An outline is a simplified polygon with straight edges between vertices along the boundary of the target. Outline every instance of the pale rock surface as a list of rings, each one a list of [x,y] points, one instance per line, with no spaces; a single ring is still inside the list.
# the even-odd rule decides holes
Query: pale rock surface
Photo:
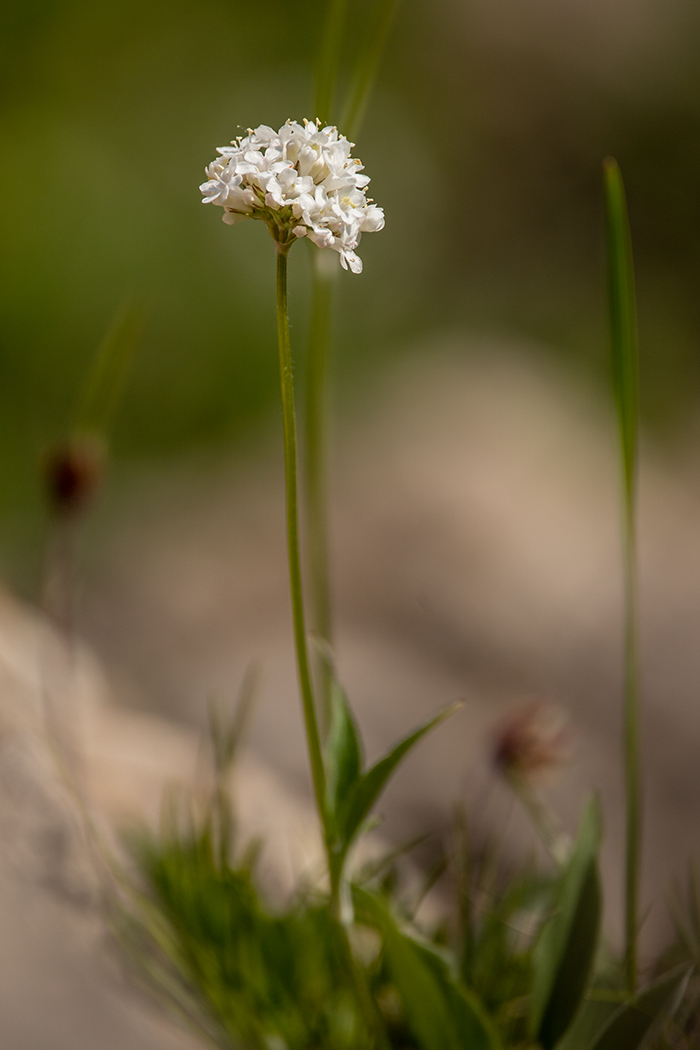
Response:
[[[131,986],[98,904],[110,869],[104,858],[126,859],[118,832],[125,827],[157,822],[164,791],[175,786],[191,787],[201,776],[206,757],[195,731],[154,716],[120,709],[109,702],[105,681],[94,658],[81,645],[69,645],[42,617],[0,592],[0,837],[0,1046],[13,1050],[103,1050],[191,1050],[202,1044],[170,1022]],[[238,766],[236,791],[242,843],[259,834],[268,842],[261,858],[261,877],[277,895],[289,892],[299,875],[319,869],[319,842],[313,813],[252,757],[243,755]]]

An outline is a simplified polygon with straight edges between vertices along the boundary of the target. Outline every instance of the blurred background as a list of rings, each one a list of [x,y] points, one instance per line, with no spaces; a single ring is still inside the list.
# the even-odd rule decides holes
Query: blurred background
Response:
[[[173,458],[192,448],[234,449],[277,410],[270,245],[257,226],[226,229],[215,209],[201,209],[197,187],[214,150],[244,127],[312,114],[313,66],[325,6],[318,0],[249,5],[213,0],[204,10],[192,0],[139,3],[79,0],[6,0],[2,5],[0,376],[0,555],[4,575],[25,593],[32,591],[41,516],[34,471],[39,451],[65,427],[96,346],[126,296],[135,295],[145,303],[147,327],[112,439],[116,468],[147,458]],[[670,441],[694,418],[698,392],[700,102],[697,69],[700,15],[689,0],[565,0],[438,0],[430,5],[408,0],[401,6],[357,148],[388,219],[383,235],[363,242],[366,277],[341,280],[336,346],[337,389],[343,392],[370,384],[372,370],[435,330],[508,336],[536,344],[562,360],[580,382],[602,390],[607,382],[602,277],[600,164],[606,153],[617,156],[627,180],[639,283],[646,422]],[[309,261],[301,249],[294,258],[292,311],[297,349],[304,345]],[[350,56],[372,4],[355,3],[346,51]]]
[[[463,695],[471,702],[454,732],[431,741],[394,788],[392,834],[443,826],[454,794],[483,788],[495,713],[532,694],[555,700],[574,713],[580,756],[558,801],[570,827],[592,783],[608,803],[605,866],[615,912],[621,828],[619,778],[620,616],[617,471],[604,304],[601,160],[611,153],[620,163],[627,185],[638,281],[643,415],[642,558],[648,797],[647,890],[659,900],[693,847],[698,808],[700,572],[699,398],[700,274],[700,11],[686,0],[403,0],[356,149],[388,220],[384,232],[362,240],[363,276],[338,279],[333,359],[336,429],[333,516],[341,665],[374,753],[437,705]],[[247,127],[313,115],[313,67],[326,5],[320,0],[241,2],[237,0],[5,0],[0,7],[0,574],[14,592],[35,601],[47,524],[36,468],[45,447],[65,433],[99,342],[129,296],[144,304],[145,327],[113,429],[109,486],[85,531],[79,629],[107,666],[114,694],[129,707],[201,725],[209,690],[231,699],[251,655],[265,660],[266,684],[252,749],[303,791],[307,770],[296,702],[285,579],[272,243],[257,223],[225,227],[216,208],[201,208],[198,185],[216,149]],[[301,376],[308,325],[312,246],[303,243],[290,257],[292,337]],[[350,58],[372,10],[371,0],[353,3],[345,50]],[[17,1047],[63,1046],[49,1035],[15,1036]],[[656,937],[666,921],[660,906],[650,921]],[[65,1046],[83,1046],[69,1026]]]

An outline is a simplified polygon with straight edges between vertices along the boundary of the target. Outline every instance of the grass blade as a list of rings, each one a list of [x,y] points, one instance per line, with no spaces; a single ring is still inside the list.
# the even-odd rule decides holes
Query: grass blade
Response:
[[[623,458],[623,466],[626,486],[630,493],[634,491],[638,449],[639,397],[639,375],[635,287],[631,243],[624,187],[620,170],[615,160],[609,157],[604,163],[608,296],[610,336],[614,390],[617,407]]]
[[[214,762],[214,770],[217,777],[223,777],[233,765],[249,725],[258,691],[260,672],[255,664],[251,663],[246,670],[238,694],[233,714],[227,718],[212,697],[208,703],[209,734]]]
[[[641,814],[639,746],[639,716],[636,536],[636,501],[639,417],[639,376],[635,290],[631,242],[623,181],[618,165],[611,157],[604,162],[604,173],[609,319],[614,393],[617,407],[623,476],[623,538],[625,627],[624,754],[626,807],[625,912],[625,966],[627,989],[631,995],[637,984],[637,944],[639,905],[639,870],[641,843]]]
[[[631,1001],[622,1005],[613,1016],[597,1039],[581,1050],[636,1050],[644,1044],[654,1028],[658,1026],[676,1010],[684,991],[692,969],[684,964],[650,984]]]
[[[375,17],[368,28],[363,49],[358,57],[345,106],[342,113],[341,128],[348,138],[353,139],[358,135],[390,31],[401,0],[379,0],[376,9]]]
[[[80,393],[71,426],[73,433],[102,433],[106,431],[118,404],[132,361],[134,353],[143,332],[144,322],[143,309],[128,301],[119,311],[99,347],[83,388]]]
[[[597,804],[591,800],[584,814],[572,856],[560,880],[555,899],[555,911],[543,928],[533,953],[534,976],[530,1018],[531,1032],[545,1050],[552,1050],[569,1027],[580,1005],[587,986],[596,947],[601,910],[601,897],[597,860],[601,837],[600,818]]]
[[[372,767],[356,785],[349,797],[344,822],[344,840],[349,844],[358,831],[398,765],[411,749],[430,731],[461,708],[461,701],[450,705],[406,737]]]
[[[389,973],[402,1001],[409,1027],[422,1050],[499,1050],[500,1044],[495,1028],[476,994],[457,984],[447,964],[437,952],[402,932],[398,927],[385,903],[373,895],[355,886],[353,896],[359,920],[376,928],[382,935],[384,957]]]
[[[315,115],[324,123],[332,120],[333,106],[340,63],[340,54],[347,16],[348,0],[329,0],[326,17],[319,47],[316,70]]]

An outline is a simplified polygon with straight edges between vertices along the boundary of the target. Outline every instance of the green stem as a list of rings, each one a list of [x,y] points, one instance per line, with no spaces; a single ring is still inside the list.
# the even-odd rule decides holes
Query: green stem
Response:
[[[299,542],[296,430],[292,365],[287,303],[287,256],[290,245],[276,241],[277,259],[277,319],[283,416],[288,547],[294,632],[299,678],[315,795],[322,826],[332,883],[331,892],[331,909],[336,922],[344,962],[360,1008],[380,1050],[389,1050],[389,1045],[380,1016],[353,955],[347,932],[340,913],[340,889],[338,880],[334,878],[326,811],[325,776],[307,652]],[[317,405],[322,407],[324,383],[321,375],[318,385]],[[319,425],[314,441],[322,442],[323,436]],[[321,500],[323,498],[323,472],[319,474]],[[319,462],[323,464],[321,447],[316,450]],[[324,359],[326,342],[325,338],[322,345]]]
[[[340,53],[345,25],[348,4],[348,0],[329,0],[326,17],[319,48],[316,73],[315,116],[326,122],[330,120],[332,111],[340,61]]]
[[[625,608],[624,671],[624,727],[626,812],[625,919],[625,968],[627,988],[630,995],[636,990],[638,967],[638,954],[637,947],[639,904],[639,873],[641,849],[641,810],[640,789],[638,656],[638,619],[635,504],[633,484],[626,487],[624,534],[624,604]]]
[[[322,253],[317,251],[314,257],[313,297],[311,327],[306,375],[305,418],[305,484],[306,560],[308,568],[310,630],[330,646],[332,642],[332,618],[330,588],[327,498],[327,418],[326,413],[327,379],[333,277],[322,270],[320,265],[325,261]],[[324,714],[324,726],[328,728],[330,717],[331,670],[328,661],[320,660],[319,675]]]
[[[623,505],[624,643],[624,745],[626,820],[625,883],[625,975],[628,994],[633,994],[636,989],[638,968],[639,871],[640,867],[642,822],[639,729],[638,613],[636,548],[636,505],[639,417],[639,373],[635,287],[632,249],[624,186],[619,167],[613,158],[606,158],[604,168],[609,315],[614,388],[618,414],[621,456]]]
[[[297,463],[297,450],[292,361],[287,306],[287,256],[290,244],[276,241],[277,263],[277,278],[276,283],[277,321],[283,418],[288,552],[294,633],[299,680],[315,797],[326,843],[327,836],[325,777],[320,740],[310,674],[306,638],[299,543]]]

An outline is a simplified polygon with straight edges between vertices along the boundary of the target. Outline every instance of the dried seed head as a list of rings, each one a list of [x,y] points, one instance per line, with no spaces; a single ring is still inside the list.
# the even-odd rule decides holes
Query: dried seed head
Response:
[[[493,749],[494,766],[506,777],[517,776],[528,780],[539,779],[554,772],[567,762],[570,756],[570,734],[568,717],[564,711],[555,706],[538,700],[509,714],[501,723],[495,737]]]
[[[51,447],[44,456],[41,466],[41,473],[48,502],[54,512],[61,515],[71,515],[79,512],[87,506],[98,491],[104,475],[106,461],[104,446],[96,437],[81,436],[67,439]]]

